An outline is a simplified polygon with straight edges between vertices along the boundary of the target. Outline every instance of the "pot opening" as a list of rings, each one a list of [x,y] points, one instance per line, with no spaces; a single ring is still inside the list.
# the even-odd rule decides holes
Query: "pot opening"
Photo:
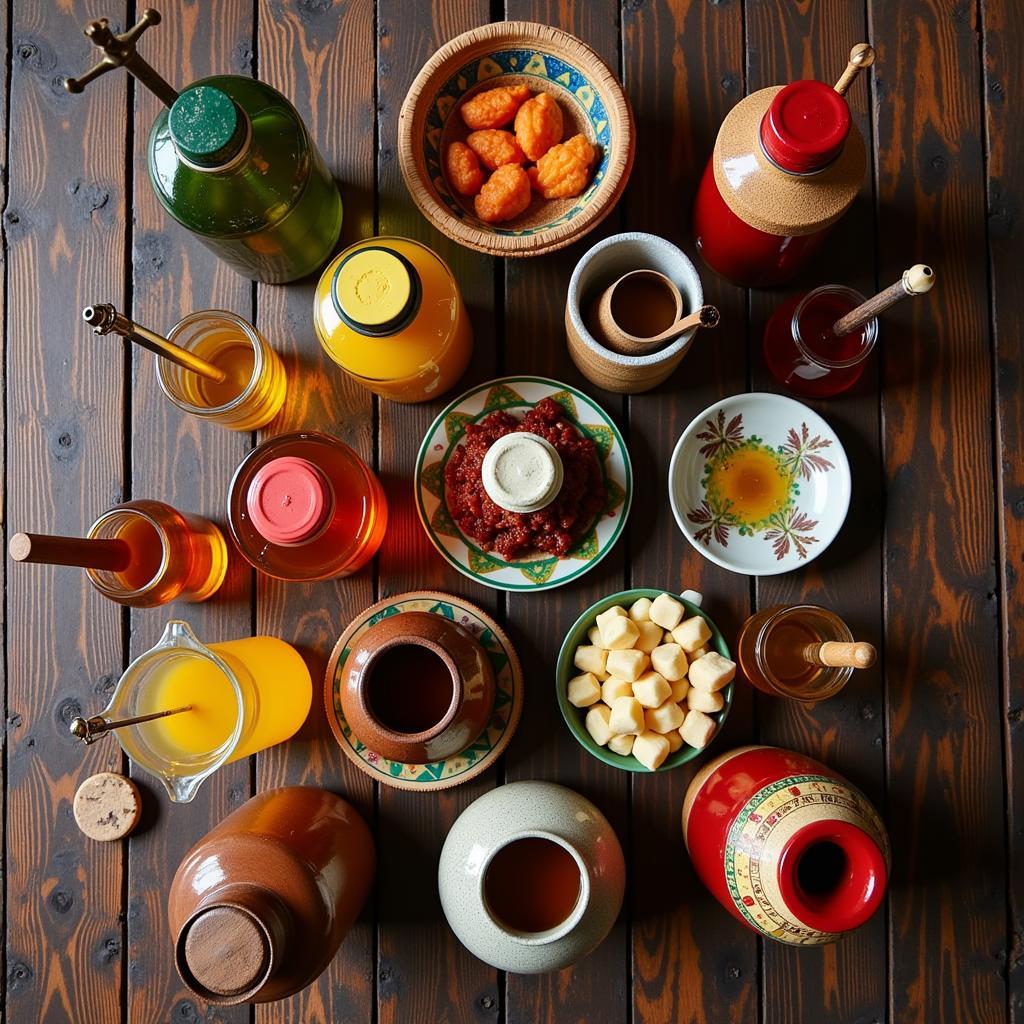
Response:
[[[457,697],[455,682],[448,664],[433,647],[411,642],[400,642],[384,650],[374,659],[370,670],[367,689],[367,709],[380,725],[392,732],[411,735],[429,732],[445,719]]]
[[[549,932],[561,926],[573,913],[579,900],[582,888],[580,869],[573,855],[558,842],[539,836],[528,836],[511,841],[495,853],[485,871],[483,882],[484,895],[490,913],[498,924],[510,931],[531,935]]]
[[[811,845],[801,856],[797,865],[797,880],[804,897],[810,900],[820,900],[835,892],[840,885],[849,870],[849,863],[845,852],[837,843],[827,840]]]

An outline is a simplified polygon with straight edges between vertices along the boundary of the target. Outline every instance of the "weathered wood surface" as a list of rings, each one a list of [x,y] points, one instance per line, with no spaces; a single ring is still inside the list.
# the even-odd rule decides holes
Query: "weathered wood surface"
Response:
[[[1021,371],[1019,58],[1024,22],[1012,0],[904,3],[894,0],[632,0],[573,4],[567,0],[323,0],[164,0],[164,24],[146,35],[141,49],[174,82],[218,71],[259,75],[294,101],[344,190],[343,245],[373,233],[410,235],[439,250],[458,276],[475,327],[476,351],[464,387],[503,373],[535,372],[582,385],[561,341],[564,292],[572,266],[595,239],[621,229],[651,230],[693,252],[687,226],[695,186],[722,117],[744,93],[798,76],[837,77],[851,44],[871,34],[879,56],[870,81],[854,84],[848,98],[871,155],[861,195],[799,287],[840,280],[868,294],[920,258],[935,263],[940,281],[932,296],[888,312],[874,364],[851,395],[819,404],[850,453],[856,491],[845,531],[826,555],[802,572],[752,583],[703,561],[676,530],[661,495],[668,458],[681,429],[707,404],[746,388],[776,390],[760,359],[761,330],[780,293],[747,293],[704,273],[705,293],[723,311],[723,324],[657,392],[627,400],[590,389],[626,430],[639,488],[627,537],[585,581],[541,596],[499,595],[462,579],[434,555],[414,515],[408,483],[420,437],[442,403],[411,408],[378,401],[343,377],[319,350],[310,321],[313,282],[257,288],[234,276],[163,214],[145,178],[144,144],[157,101],[116,74],[70,98],[59,81],[94,59],[80,27],[104,13],[121,27],[138,13],[136,5],[18,0],[0,6],[5,95],[0,122],[4,142],[2,311],[5,351],[4,540],[19,529],[77,532],[117,499],[155,496],[222,521],[224,485],[253,439],[185,419],[157,392],[151,358],[91,336],[78,319],[82,305],[107,298],[159,330],[192,310],[220,305],[253,318],[286,359],[292,387],[274,433],[302,426],[337,433],[380,470],[391,505],[391,529],[374,567],[338,584],[282,585],[235,566],[225,593],[206,605],[127,613],[102,601],[74,569],[5,566],[4,1020],[157,1021],[605,1022],[1024,1021],[1024,892],[1018,867],[1023,851],[1020,577],[1024,558]],[[690,771],[627,779],[584,755],[562,726],[551,695],[550,670],[564,631],[591,599],[627,585],[692,586],[730,636],[752,608],[803,598],[833,607],[885,656],[835,700],[808,711],[739,691],[728,738],[788,745],[831,761],[870,793],[890,822],[895,872],[887,910],[840,947],[799,952],[761,943],[718,908],[689,870],[677,822]],[[639,148],[632,183],[619,207],[590,239],[542,260],[500,262],[461,250],[427,225],[407,197],[394,154],[398,111],[409,82],[435,48],[460,31],[502,16],[549,22],[584,38],[623,76],[637,117]],[[183,850],[254,790],[295,782],[326,786],[350,798],[371,822],[380,847],[376,894],[325,975],[293,1000],[259,1008],[208,1009],[186,991],[172,968],[163,900]],[[499,767],[466,786],[426,799],[375,785],[340,757],[318,708],[328,652],[347,621],[376,598],[424,587],[464,593],[504,621],[523,657],[528,693],[521,729]],[[82,751],[65,736],[68,718],[102,707],[122,667],[179,614],[210,640],[268,631],[296,641],[314,673],[314,713],[296,740],[218,774],[190,806],[173,806],[148,783],[145,827],[118,849],[84,841],[69,814],[74,788],[88,773],[125,767],[113,741]],[[489,787],[524,778],[554,778],[590,795],[615,823],[631,866],[626,909],[606,943],[571,972],[536,978],[502,975],[468,955],[444,923],[435,891],[437,852],[458,812]]]

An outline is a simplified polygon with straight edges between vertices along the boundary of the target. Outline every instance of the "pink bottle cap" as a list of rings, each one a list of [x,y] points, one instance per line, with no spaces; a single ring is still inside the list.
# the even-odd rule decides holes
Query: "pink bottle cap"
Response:
[[[330,485],[323,473],[312,463],[299,457],[287,456],[275,459],[262,467],[255,475],[249,487],[246,500],[247,510],[255,529],[270,543],[286,545],[301,543],[316,534],[326,520],[331,502]]]
[[[776,94],[761,122],[760,135],[766,154],[783,169],[796,173],[808,173],[821,169],[834,160],[841,152],[850,128],[850,113],[845,99],[829,86],[816,80],[802,80],[787,85]]]

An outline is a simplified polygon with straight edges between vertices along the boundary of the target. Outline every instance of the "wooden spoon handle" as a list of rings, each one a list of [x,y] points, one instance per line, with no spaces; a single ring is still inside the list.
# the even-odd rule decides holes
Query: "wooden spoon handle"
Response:
[[[869,43],[859,43],[852,48],[847,66],[834,87],[834,91],[844,96],[849,87],[861,71],[873,64],[876,55]]]
[[[830,667],[849,667],[861,669],[870,667],[876,661],[876,651],[872,644],[864,642],[840,642],[831,641],[809,645],[804,649],[804,658],[810,663]]]
[[[659,335],[647,340],[647,344],[658,344],[675,337],[693,327],[716,327],[720,320],[720,314],[717,308],[711,305],[705,305],[675,323]]]
[[[125,570],[131,562],[132,553],[128,543],[118,539],[95,539],[23,533],[17,533],[11,539],[9,546],[10,555],[15,561],[73,566],[116,572]]]

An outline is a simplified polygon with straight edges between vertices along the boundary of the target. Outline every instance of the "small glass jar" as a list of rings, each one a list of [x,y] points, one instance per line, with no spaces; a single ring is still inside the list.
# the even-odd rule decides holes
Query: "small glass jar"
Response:
[[[832,641],[851,643],[854,637],[843,620],[830,611],[815,605],[777,605],[760,611],[748,618],[741,629],[737,643],[739,666],[749,682],[764,693],[807,703],[815,703],[835,695],[847,684],[853,671],[851,666],[830,667],[817,664],[805,656],[806,648]]]
[[[177,323],[168,334],[168,340],[207,361],[227,373],[226,381],[218,383],[189,371],[166,359],[159,359],[157,369],[159,385],[169,400],[185,413],[215,422],[234,430],[248,432],[265,426],[278,414],[285,398],[287,384],[283,362],[255,327],[234,313],[215,309],[194,312]]]
[[[232,479],[228,496],[228,524],[239,551],[254,567],[271,576],[285,581],[310,581],[350,575],[364,566],[374,555],[382,542],[387,522],[387,501],[379,480],[353,449],[328,434],[306,432],[278,435],[255,448],[240,463]]]
[[[136,500],[113,507],[101,515],[89,528],[88,539],[118,540],[126,544],[132,553],[128,568],[119,571],[87,569],[90,581],[102,595],[118,603],[133,607],[156,607],[175,600],[201,602],[213,595],[222,584],[228,568],[228,551],[224,535],[211,521],[197,515],[185,514],[162,502],[153,500]]]
[[[763,342],[764,358],[769,371],[788,391],[808,397],[829,397],[850,389],[861,376],[878,337],[878,321],[875,317],[849,334],[839,337],[833,333],[832,327],[841,318],[866,301],[864,297],[852,289],[837,285],[827,285],[794,297],[777,307],[766,326]]]

